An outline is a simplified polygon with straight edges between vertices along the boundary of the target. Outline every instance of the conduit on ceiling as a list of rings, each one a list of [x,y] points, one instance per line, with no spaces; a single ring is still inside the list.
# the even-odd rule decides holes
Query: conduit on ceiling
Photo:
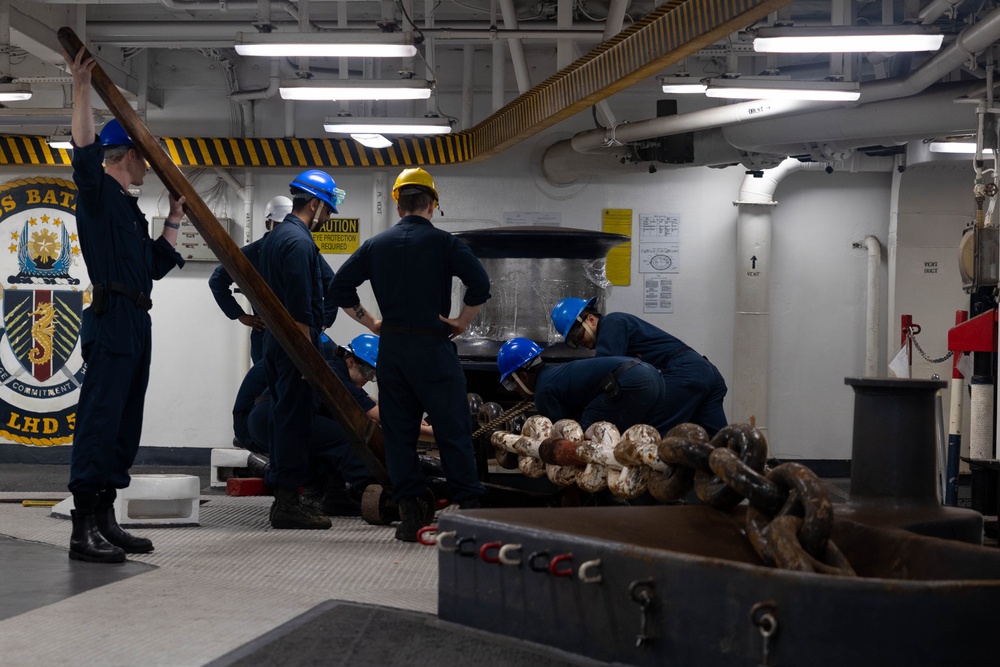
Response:
[[[179,167],[372,167],[446,164],[486,159],[636,83],[789,4],[791,0],[671,0],[565,68],[518,97],[474,127],[458,133],[430,138],[401,138],[387,149],[367,149],[349,140],[321,139],[166,138],[162,143]],[[69,159],[59,151],[42,149],[44,137],[10,137],[0,143],[0,164],[65,166]]]

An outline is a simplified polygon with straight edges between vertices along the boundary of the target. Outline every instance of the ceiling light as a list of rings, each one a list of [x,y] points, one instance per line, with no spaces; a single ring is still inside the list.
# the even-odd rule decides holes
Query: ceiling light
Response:
[[[822,101],[857,101],[860,96],[860,88],[856,82],[823,81],[795,81],[773,77],[740,77],[736,78],[717,78],[708,80],[708,86],[705,92],[706,97],[734,99],[780,99]]]
[[[46,142],[49,147],[54,149],[71,150],[73,149],[73,145],[71,142],[71,136],[67,135],[55,135],[47,138]]]
[[[929,144],[930,152],[950,154],[966,154],[971,155],[976,153],[976,142],[934,141]],[[990,148],[983,148],[983,155],[992,155],[994,150]]]
[[[314,33],[283,33],[279,32],[265,33],[237,33],[235,48],[238,54],[248,56],[283,57],[389,57],[406,58],[415,56],[418,49],[411,43],[407,43],[406,33],[364,33],[352,31],[349,37],[326,32]]]
[[[368,118],[346,117],[327,117],[323,128],[328,132],[346,134],[380,134],[415,135],[446,134],[451,132],[451,125],[447,118],[440,117],[422,118]]]
[[[381,134],[373,133],[358,133],[354,134],[351,134],[352,139],[367,147],[376,149],[387,148],[393,145],[393,142]]]
[[[318,100],[327,101],[350,100],[394,100],[429,99],[431,92],[430,83],[425,80],[400,80],[396,81],[366,80],[342,80],[336,83],[330,80],[316,80],[308,79],[282,82],[279,91],[284,100]]]
[[[15,101],[22,101],[30,99],[32,96],[31,86],[26,83],[14,82],[12,83],[0,83],[0,102]]]
[[[770,53],[822,53],[877,52],[888,53],[939,50],[944,36],[934,29],[918,25],[887,26],[883,25],[850,25],[852,26],[786,27],[758,28],[753,44],[755,51]]]
[[[662,76],[658,78],[662,86],[662,93],[689,94],[696,94],[705,93],[707,86],[698,78],[684,75],[676,76]]]

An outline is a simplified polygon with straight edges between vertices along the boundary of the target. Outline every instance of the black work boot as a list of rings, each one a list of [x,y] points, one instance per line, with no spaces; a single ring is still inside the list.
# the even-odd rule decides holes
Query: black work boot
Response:
[[[153,551],[153,544],[149,539],[133,535],[121,527],[117,520],[114,509],[114,502],[117,496],[117,489],[111,487],[97,493],[96,509],[94,513],[97,528],[105,539],[112,544],[121,548],[127,553],[148,553]]]
[[[95,512],[96,525],[102,536],[110,543],[120,548],[126,553],[151,553],[154,549],[152,542],[147,538],[137,536],[130,533],[121,527],[116,518],[114,507],[102,508],[98,507]]]
[[[304,507],[300,501],[298,490],[280,489],[276,490],[276,499],[270,518],[271,526],[276,529],[328,529],[332,527],[332,521],[327,517],[314,514]]]
[[[428,508],[426,501],[422,498],[412,497],[403,497],[398,502],[398,509],[401,520],[395,532],[395,539],[407,542],[417,542],[417,531],[423,527],[429,525]]]
[[[98,563],[118,563],[125,562],[127,556],[123,550],[107,541],[97,529],[94,512],[73,509],[71,513],[72,519],[72,531],[69,554],[69,559]]]

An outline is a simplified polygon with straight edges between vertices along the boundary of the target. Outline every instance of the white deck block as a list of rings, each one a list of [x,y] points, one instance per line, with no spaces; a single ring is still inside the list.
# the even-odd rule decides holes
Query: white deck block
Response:
[[[118,524],[169,525],[199,525],[200,491],[200,481],[197,476],[178,474],[149,474],[145,475],[132,475],[130,487],[118,491],[114,506]],[[73,497],[69,496],[52,508],[51,516],[70,519],[70,511],[74,509]]]
[[[195,525],[199,524],[200,492],[200,481],[197,476],[178,474],[150,474],[146,475],[132,475],[130,486],[119,491],[115,504],[119,524],[174,524]]]
[[[226,487],[228,479],[233,476],[233,468],[246,468],[250,452],[244,449],[236,448],[212,448],[210,458],[211,469],[210,482],[210,487]]]

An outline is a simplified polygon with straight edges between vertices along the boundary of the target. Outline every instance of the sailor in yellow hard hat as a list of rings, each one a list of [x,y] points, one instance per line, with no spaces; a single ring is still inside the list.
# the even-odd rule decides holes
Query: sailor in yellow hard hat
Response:
[[[427,485],[415,450],[424,411],[430,418],[452,500],[462,508],[478,507],[485,490],[478,478],[471,438],[471,424],[468,414],[465,376],[451,337],[465,331],[489,296],[489,276],[468,247],[450,233],[435,228],[430,221],[439,202],[439,192],[430,174],[422,168],[410,168],[399,174],[392,191],[401,220],[393,227],[366,241],[340,268],[329,295],[347,314],[380,336],[378,371],[381,422],[384,430],[387,466],[401,518],[395,538],[415,542],[417,530],[428,523],[433,513],[426,503]],[[383,318],[377,321],[362,305],[356,288],[369,279]],[[456,276],[467,286],[460,314],[450,318],[452,276]]]

